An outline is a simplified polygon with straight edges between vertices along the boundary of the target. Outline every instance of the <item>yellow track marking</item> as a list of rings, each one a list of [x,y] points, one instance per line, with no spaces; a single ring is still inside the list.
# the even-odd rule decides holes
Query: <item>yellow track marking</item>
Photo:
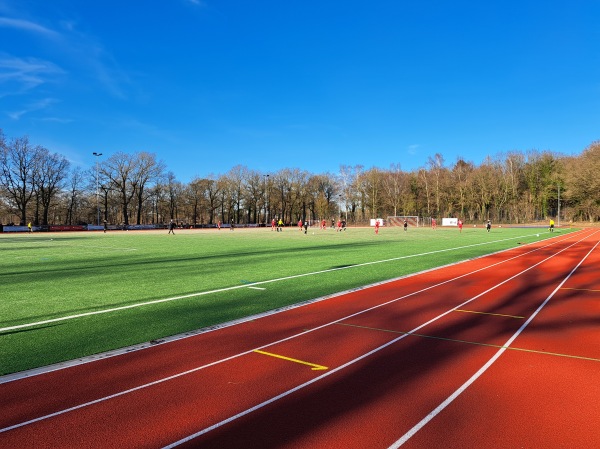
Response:
[[[576,288],[572,288],[564,287],[561,289],[566,290],[574,290],[578,291],[595,292],[600,292],[600,290],[596,289],[590,289]]]
[[[440,340],[446,341],[487,347],[525,352],[569,358],[596,362],[600,362],[600,358],[589,357],[558,353],[514,347],[510,346],[505,346],[462,340],[414,333],[385,329],[342,323],[335,323],[339,325],[358,328],[362,329],[379,331],[397,334],[404,334],[424,338]]]
[[[326,370],[329,368],[327,367],[307,362],[291,358],[280,355],[262,351],[260,350],[254,350],[253,352],[273,357],[305,365],[312,366],[311,370]]]
[[[505,315],[506,314],[491,313],[475,311],[460,309],[455,309],[454,311],[459,312],[470,313],[497,316],[507,317],[519,319],[524,319],[524,317],[523,316]]]

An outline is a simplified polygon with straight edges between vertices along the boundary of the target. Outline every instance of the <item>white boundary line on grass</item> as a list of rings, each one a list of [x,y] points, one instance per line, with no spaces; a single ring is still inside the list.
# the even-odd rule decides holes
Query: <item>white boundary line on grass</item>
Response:
[[[234,320],[162,338],[157,341],[149,341],[92,355],[82,357],[49,365],[0,376],[0,384],[10,382],[96,361],[118,356],[132,352],[149,348],[159,344],[165,344],[209,332],[237,325],[279,313],[353,292],[362,290],[433,271],[469,261],[487,257],[514,249],[510,248],[487,254],[437,267],[432,268],[398,277],[335,293],[297,303]],[[567,237],[567,235],[558,235],[551,238],[549,243],[533,250],[522,254],[517,257],[551,246],[562,241],[561,237]],[[360,265],[354,265],[337,269],[343,269]],[[497,264],[494,264],[483,269],[491,268]],[[537,242],[533,242],[522,246],[524,247]],[[243,285],[235,288],[244,288]],[[415,257],[411,255],[406,257]],[[212,292],[204,292],[207,294]],[[463,247],[453,249],[459,249]]]
[[[446,284],[453,282],[459,279],[518,258],[547,246],[552,246],[555,242],[550,244],[473,271],[441,282],[363,310],[313,328],[241,353],[237,354],[197,367],[126,390],[91,401],[0,429],[0,434],[12,430],[109,400],[172,380],[252,353],[257,350],[261,350],[280,343],[291,340],[351,318]],[[375,349],[319,376],[259,404],[174,443],[165,448],[172,448],[217,428],[227,423],[246,415],[347,367],[409,336],[435,321],[447,315],[511,280],[563,252],[590,236],[586,235],[581,239],[494,286],[454,307],[410,331]]]
[[[0,333],[65,321],[96,315],[104,314],[146,306],[206,295],[247,288],[293,279],[360,267],[423,256],[458,250],[472,247],[530,237],[532,235],[525,235],[488,242],[484,242],[452,248],[432,251],[393,258],[355,264],[347,266],[288,276],[274,279],[227,287],[201,292],[160,299],[100,310],[71,315],[45,320],[0,328]]]

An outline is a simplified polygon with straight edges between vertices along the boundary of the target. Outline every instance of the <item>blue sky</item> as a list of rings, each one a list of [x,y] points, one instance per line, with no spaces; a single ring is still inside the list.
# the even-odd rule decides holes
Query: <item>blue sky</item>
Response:
[[[224,173],[239,164],[266,174],[285,168],[299,168],[314,173],[338,173],[340,165],[387,168],[398,163],[406,172],[426,165],[428,158],[439,152],[450,167],[459,156],[478,164],[487,156],[510,151],[549,150],[565,154],[578,154],[600,136],[600,1],[456,1],[254,0],[112,0],[94,1],[0,0],[0,126],[8,138],[28,135],[30,140],[64,156],[84,169],[95,166],[94,153],[151,151],[182,181]]]

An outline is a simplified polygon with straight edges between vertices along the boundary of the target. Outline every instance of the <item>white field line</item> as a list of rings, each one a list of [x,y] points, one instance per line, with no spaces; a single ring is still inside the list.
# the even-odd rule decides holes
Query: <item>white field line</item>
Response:
[[[473,271],[405,295],[349,315],[328,323],[264,345],[197,367],[126,390],[75,406],[0,429],[0,433],[12,430],[109,400],[166,382],[252,353],[257,350],[261,350],[302,336],[338,323],[345,320],[396,302],[401,300],[449,283],[469,275],[518,258],[542,248],[538,248],[528,252]],[[377,348],[326,373],[251,408],[181,440],[166,447],[174,447],[252,412],[345,368],[405,338],[437,320],[451,313],[456,309],[463,307],[474,300],[559,254],[588,237],[586,236],[543,260],[491,288],[443,313],[425,323],[389,342]]]
[[[573,274],[598,246],[600,241],[598,241],[551,293],[534,312],[528,319],[484,365],[470,378],[447,398],[428,414],[418,423],[393,444],[388,449],[397,449],[405,443],[443,410],[471,385],[501,356],[547,304]]]
[[[554,254],[546,258],[475,296],[420,325],[408,332],[362,355],[303,384],[299,385],[257,405],[228,418],[162,448],[164,449],[171,449],[209,432],[228,423],[251,413],[322,379],[331,375],[409,336],[445,316],[499,287],[563,252],[580,242],[582,239],[566,247]],[[520,329],[521,330],[533,319],[545,304],[549,301],[550,296]],[[398,298],[370,309],[375,309],[403,298]],[[520,334],[519,330],[507,343],[509,344]],[[555,293],[562,286],[568,277],[555,289]],[[583,261],[583,259],[571,272],[570,276]],[[369,309],[349,316],[355,316],[365,312]],[[330,324],[333,324],[343,320],[342,319]],[[447,281],[437,285],[440,285],[450,281]],[[428,288],[422,290],[428,290]]]
[[[371,288],[422,274],[455,265],[456,263],[441,266],[383,281],[336,293],[271,310],[223,323],[196,330],[161,338],[159,343],[164,344],[195,336],[204,333],[218,330],[263,318],[272,315],[350,293]],[[125,354],[151,347],[158,343],[148,342],[134,345],[55,364],[6,375],[0,377],[0,384],[14,381],[50,372]],[[517,257],[521,257],[561,242],[567,236],[556,236],[549,244],[480,269],[473,272],[474,273],[490,268],[502,263],[512,260]],[[474,260],[511,250],[507,249],[473,258],[468,260]],[[473,273],[467,273],[454,279],[458,279]]]
[[[45,320],[0,328],[0,333],[10,331],[65,321],[90,316],[104,314],[141,307],[179,300],[246,288],[309,276],[318,275],[348,269],[361,267],[417,257],[458,250],[493,243],[531,237],[531,235],[527,235],[491,242],[486,242],[446,249],[426,252],[422,253],[356,264],[343,267],[339,267],[313,272],[299,274],[268,280],[221,288],[203,292],[194,293],[149,301],[111,308],[71,315]]]

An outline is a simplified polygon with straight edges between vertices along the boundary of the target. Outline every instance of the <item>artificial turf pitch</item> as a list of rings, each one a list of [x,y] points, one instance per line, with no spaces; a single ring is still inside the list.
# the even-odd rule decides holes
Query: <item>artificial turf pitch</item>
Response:
[[[167,231],[95,232],[0,235],[0,338],[0,375],[17,372],[208,327],[413,273],[495,252],[573,231],[564,228],[550,234],[546,229],[497,227],[489,233],[481,227],[464,229],[460,234],[456,228],[411,228],[406,232],[401,228],[382,228],[377,236],[372,228],[349,228],[345,231],[310,229],[307,234],[291,227],[277,233],[268,228],[225,230],[176,230],[176,235],[167,235]]]

